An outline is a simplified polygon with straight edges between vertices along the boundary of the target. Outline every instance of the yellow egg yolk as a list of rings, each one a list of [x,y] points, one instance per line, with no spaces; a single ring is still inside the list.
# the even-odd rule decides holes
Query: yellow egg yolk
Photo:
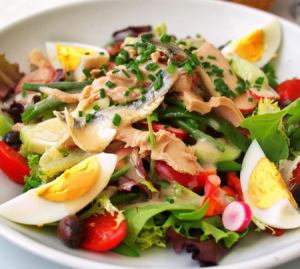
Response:
[[[297,208],[297,204],[289,190],[287,188],[283,179],[281,175],[274,164],[270,162],[267,158],[262,158],[258,163],[251,175],[249,183],[249,194],[252,201],[258,208],[264,209],[268,208],[280,200],[281,200],[287,197],[294,207]]]
[[[90,56],[95,54],[96,52],[93,50],[83,48],[68,46],[61,46],[58,44],[56,44],[57,49],[58,57],[60,61],[67,70],[72,71],[73,71],[78,67],[81,62],[82,58],[82,56]]]
[[[261,29],[259,29],[247,36],[230,44],[231,49],[236,53],[242,58],[247,60],[252,63],[259,61],[264,53],[264,46],[265,42],[264,33]]]
[[[73,200],[82,196],[90,190],[98,179],[100,168],[98,161],[97,156],[92,156],[70,169],[66,171],[52,183],[40,189],[36,193],[36,195],[53,202],[65,202]]]

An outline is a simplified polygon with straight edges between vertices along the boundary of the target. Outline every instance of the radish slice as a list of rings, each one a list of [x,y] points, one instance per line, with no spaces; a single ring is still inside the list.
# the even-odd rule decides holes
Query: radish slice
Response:
[[[265,89],[261,89],[259,90],[255,88],[250,88],[249,91],[250,95],[255,99],[258,100],[266,98],[270,100],[274,100],[275,99],[275,95],[270,91]]]
[[[240,201],[233,201],[227,205],[222,216],[222,221],[224,226],[227,230],[235,232],[242,231],[249,225],[251,221],[252,213],[250,208],[249,205],[244,202]]]
[[[237,96],[233,101],[235,104],[240,110],[244,116],[252,113],[256,107],[258,102],[258,100],[254,99],[251,101],[249,101],[249,96],[250,97],[247,91],[246,93],[245,93],[238,95]]]

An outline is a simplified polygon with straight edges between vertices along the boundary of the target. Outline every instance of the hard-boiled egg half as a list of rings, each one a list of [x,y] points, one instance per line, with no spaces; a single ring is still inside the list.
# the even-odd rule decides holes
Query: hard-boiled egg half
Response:
[[[107,64],[109,59],[109,53],[105,49],[95,46],[77,43],[57,42],[46,42],[46,48],[50,62],[54,69],[63,69],[68,74],[70,74],[69,77],[72,80],[79,80],[82,76],[83,72],[81,71],[84,69],[99,68],[105,64]]]
[[[40,225],[57,221],[70,214],[74,214],[90,203],[107,185],[114,170],[118,156],[111,154],[102,153],[88,158],[70,169],[65,171],[60,177],[49,183],[29,191],[1,205],[0,206],[0,215],[12,221],[24,224],[35,225]]]
[[[259,221],[264,224],[275,228],[290,229],[300,227],[300,215],[297,209],[297,204],[277,169],[276,166],[267,159],[258,142],[255,139],[250,146],[246,154],[242,164],[242,168],[240,176],[242,189],[245,201],[251,208],[253,216]]]
[[[222,49],[223,55],[228,59],[237,58],[241,58],[246,60],[250,62],[259,68],[263,67],[267,63],[274,57],[277,50],[280,44],[281,40],[281,28],[278,19],[274,18],[265,22],[258,26],[235,39]]]

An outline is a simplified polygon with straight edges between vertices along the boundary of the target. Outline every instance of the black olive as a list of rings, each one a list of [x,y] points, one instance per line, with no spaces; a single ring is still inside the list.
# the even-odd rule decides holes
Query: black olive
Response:
[[[14,150],[19,151],[20,147],[22,142],[21,143],[19,132],[15,131],[11,131],[11,132],[6,133],[2,140],[3,142],[13,148]]]
[[[85,237],[86,233],[86,229],[84,223],[80,218],[75,215],[68,215],[61,220],[58,226],[57,231],[59,237],[62,242],[63,243],[67,246],[71,248],[75,248],[79,246],[83,241]]]

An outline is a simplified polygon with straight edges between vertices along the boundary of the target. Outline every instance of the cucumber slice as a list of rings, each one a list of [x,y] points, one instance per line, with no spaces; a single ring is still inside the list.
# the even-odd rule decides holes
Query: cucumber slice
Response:
[[[57,158],[52,161],[41,168],[39,170],[40,175],[47,176],[51,177],[56,175],[59,173],[71,168],[80,162],[91,156],[91,154],[85,152],[79,149],[77,150],[73,150],[67,157],[61,158]]]
[[[216,138],[217,141],[225,148],[225,152],[217,151],[219,152],[214,152],[215,150],[213,145],[209,146],[211,145],[201,143],[197,143],[194,147],[196,148],[195,153],[196,157],[197,157],[201,164],[215,164],[221,162],[225,162],[232,161],[238,158],[240,155],[242,151],[238,148],[228,139],[224,137],[225,138]]]
[[[20,134],[20,138],[26,150],[31,152],[36,153],[41,155],[45,153],[46,150],[53,146],[59,145],[60,140],[66,129],[65,124],[60,121],[56,118],[55,118],[37,124],[27,125],[21,128]]]
[[[104,97],[106,98],[103,98],[99,100],[95,101],[86,107],[83,111],[83,116],[87,116],[85,115],[89,113],[92,114],[96,113],[94,108],[96,105],[100,107],[99,111],[100,109],[101,111],[101,109],[109,107],[110,103],[110,99],[108,97]]]
[[[277,93],[269,86],[269,82],[267,77],[263,71],[246,60],[242,59],[233,59],[231,65],[232,68],[234,72],[237,76],[245,81],[249,80],[250,84],[250,88],[257,84],[255,82],[259,77],[263,77],[264,79],[263,83],[259,85],[264,89],[268,90],[275,94],[275,98],[279,97]]]
[[[10,118],[4,115],[0,114],[0,137],[2,137],[7,133],[11,131],[12,131],[12,127],[14,124],[14,123],[13,119]]]

